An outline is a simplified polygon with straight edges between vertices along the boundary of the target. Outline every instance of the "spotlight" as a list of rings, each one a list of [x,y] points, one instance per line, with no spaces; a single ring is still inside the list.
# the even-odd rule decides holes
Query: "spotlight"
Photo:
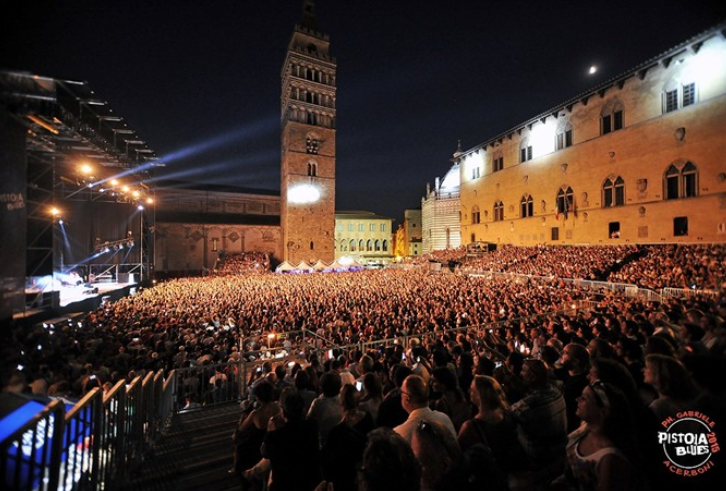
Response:
[[[141,211],[145,210],[144,209],[144,206],[142,205],[138,205],[137,209]]]

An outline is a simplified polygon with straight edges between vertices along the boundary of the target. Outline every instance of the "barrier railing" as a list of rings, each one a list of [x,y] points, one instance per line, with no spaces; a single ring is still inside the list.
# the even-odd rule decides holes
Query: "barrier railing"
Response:
[[[165,379],[162,371],[137,377],[128,384],[122,380],[105,393],[97,387],[72,406],[61,400],[54,400],[45,406],[39,402],[23,399],[23,408],[27,407],[29,420],[10,432],[0,431],[0,474],[3,480],[0,484],[1,489],[37,491],[111,490],[124,483],[124,478],[129,475],[159,438],[176,409],[177,373],[172,371]]]
[[[716,290],[683,289],[675,288],[662,288],[662,296],[665,298],[691,298],[699,296],[703,296],[715,299],[719,299],[722,293]]]
[[[51,491],[59,488],[59,474],[61,455],[64,418],[64,404],[57,399],[44,407],[40,403],[36,403],[40,411],[29,420],[8,433],[0,442],[0,475],[3,479],[2,488],[22,491],[29,490]]]
[[[75,405],[70,410],[65,416],[65,422],[63,430],[63,444],[61,457],[59,489],[67,491],[79,489],[99,489],[99,448],[101,441],[101,430],[102,426],[101,412],[103,404],[102,393],[99,389],[94,389]]]

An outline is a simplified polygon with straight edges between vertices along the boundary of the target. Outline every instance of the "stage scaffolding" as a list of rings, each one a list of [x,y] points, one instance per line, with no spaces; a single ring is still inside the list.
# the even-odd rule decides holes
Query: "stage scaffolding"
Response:
[[[87,82],[43,77],[23,72],[0,71],[0,124],[9,152],[5,157],[2,179],[23,180],[22,189],[2,194],[22,211],[1,216],[3,226],[12,226],[24,240],[14,250],[1,250],[24,266],[24,271],[5,267],[2,276],[4,298],[14,299],[0,308],[0,318],[5,318],[10,310],[14,315],[29,308],[56,308],[59,302],[57,294],[43,295],[50,281],[52,293],[60,285],[78,282],[92,284],[95,276],[112,276],[115,281],[131,278],[141,284],[152,276],[155,189],[148,184],[154,167],[159,163],[153,151],[90,87]],[[24,291],[17,291],[19,283],[25,285]],[[21,227],[19,215],[25,220]]]

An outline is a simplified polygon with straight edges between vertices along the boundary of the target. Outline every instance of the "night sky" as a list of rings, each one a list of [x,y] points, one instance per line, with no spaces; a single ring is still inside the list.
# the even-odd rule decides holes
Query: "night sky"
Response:
[[[317,0],[316,11],[320,30],[330,35],[332,54],[338,61],[337,210],[369,210],[401,221],[405,208],[418,208],[428,182],[446,173],[459,139],[466,150],[655,56],[726,19],[726,3],[713,0],[508,1],[462,0]],[[84,80],[168,165],[156,171],[177,179],[279,190],[280,129],[280,72],[293,27],[301,19],[303,0],[91,0],[19,1],[3,2],[0,67],[63,79]],[[600,67],[596,75],[587,75],[591,64]]]

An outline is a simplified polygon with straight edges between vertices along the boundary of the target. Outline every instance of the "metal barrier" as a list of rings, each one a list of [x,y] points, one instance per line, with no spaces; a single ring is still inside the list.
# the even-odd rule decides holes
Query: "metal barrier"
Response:
[[[690,289],[668,288],[662,288],[662,296],[665,298],[690,298],[702,296],[718,300],[723,294],[717,290],[706,290]]]
[[[61,452],[63,442],[64,404],[60,401],[56,400],[44,407],[30,420],[20,426],[5,437],[0,443],[0,474],[3,480],[2,488],[22,491],[29,490],[49,491],[58,489]]]
[[[91,391],[65,415],[65,422],[63,430],[63,444],[61,456],[59,489],[67,491],[78,489],[99,489],[98,472],[99,461],[98,454],[98,447],[101,441],[100,432],[102,426],[101,413],[103,403],[101,390],[97,388]]]
[[[14,490],[64,490],[108,490],[123,484],[124,479],[141,461],[143,456],[159,438],[176,409],[177,373],[173,372],[165,379],[162,371],[137,377],[128,384],[121,380],[105,394],[100,388],[94,388],[66,412],[64,401],[54,400],[45,406],[34,401],[25,402],[35,416],[1,440],[0,444],[0,473],[3,477],[2,488]]]

